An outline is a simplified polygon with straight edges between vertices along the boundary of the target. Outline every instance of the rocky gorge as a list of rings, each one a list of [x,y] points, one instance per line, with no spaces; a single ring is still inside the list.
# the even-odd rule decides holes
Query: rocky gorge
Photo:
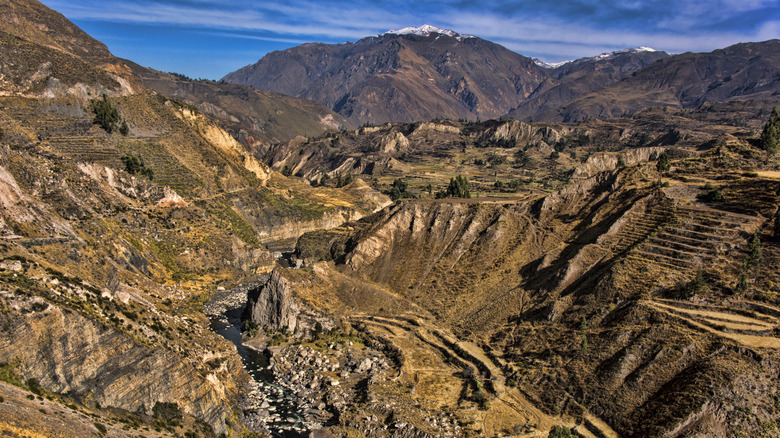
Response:
[[[0,297],[0,435],[15,437],[299,437],[547,436],[555,431],[587,437],[780,436],[780,286],[780,114],[771,110],[777,42],[743,44],[710,54],[668,57],[644,51],[572,64],[550,82],[545,68],[484,40],[386,35],[362,42],[387,61],[401,55],[404,65],[426,67],[390,76],[410,81],[426,70],[439,88],[475,111],[449,106],[457,120],[376,117],[371,120],[408,120],[350,129],[347,120],[316,103],[234,85],[157,72],[118,58],[59,14],[34,0],[0,0]],[[459,47],[472,44],[523,63],[529,82],[502,68],[502,96],[556,93],[563,99],[576,87],[584,92],[572,109],[542,122],[507,119],[469,120],[470,115],[502,116],[517,103],[489,104],[490,94],[437,70],[441,64],[413,54],[429,44]],[[636,108],[637,98],[622,110],[590,98],[602,87],[613,90],[645,80],[648,71],[660,74],[662,107]],[[705,71],[690,86],[663,78],[703,66]],[[489,78],[479,50],[468,51],[478,78]],[[610,72],[620,57],[625,68],[592,83],[592,72]],[[381,101],[392,91],[371,86],[360,90]],[[407,89],[423,100],[427,91],[426,80]],[[316,58],[323,46],[315,44],[297,50]],[[360,102],[346,98],[340,110],[360,110]],[[698,95],[723,99],[694,105]],[[600,120],[585,116],[603,112],[616,117]],[[691,95],[672,97],[681,84]],[[565,82],[569,71],[585,80]],[[345,77],[335,62],[333,78]]]

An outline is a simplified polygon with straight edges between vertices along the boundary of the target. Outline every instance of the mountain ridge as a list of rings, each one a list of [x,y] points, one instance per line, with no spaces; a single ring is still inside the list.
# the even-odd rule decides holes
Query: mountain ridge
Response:
[[[766,92],[757,94],[749,89],[761,67],[770,71],[763,80],[770,81],[780,64],[770,47],[756,54],[760,59],[736,55],[739,44],[710,52],[672,55],[644,46],[613,51],[561,63],[549,64],[528,58],[481,38],[427,25],[400,29],[342,44],[311,43],[270,53],[255,63],[228,74],[222,80],[318,101],[344,116],[354,125],[417,121],[437,118],[469,120],[508,117],[524,120],[565,121],[588,117],[607,118],[653,106],[691,107],[706,100],[720,101],[771,97],[780,87],[776,80],[764,88]],[[735,82],[721,89],[727,92],[712,92],[713,80],[725,79],[729,74],[714,74],[713,78],[698,75],[696,68],[713,68],[735,72],[740,64],[748,62],[756,66],[752,74],[732,76]],[[681,73],[689,83],[686,90],[658,91],[659,83],[674,82]],[[668,69],[650,68],[653,62],[670,57]],[[744,44],[771,45],[771,41]],[[686,94],[681,101],[671,94]],[[692,57],[698,58],[696,62],[685,61]],[[710,67],[698,67],[708,62]]]
[[[335,45],[323,44],[309,44],[278,52],[272,52],[256,63],[226,75],[223,80],[315,100],[330,107],[354,124],[425,120],[439,117],[457,119],[496,118],[506,113],[518,99],[531,93],[545,74],[532,60],[481,38],[461,38],[435,32],[417,35],[412,32],[400,35],[388,34],[364,38],[356,42]]]
[[[710,52],[700,53],[686,53],[665,58],[636,71],[621,80],[601,89],[584,94],[557,108],[539,115],[544,120],[577,120],[586,117],[614,117],[652,106],[684,108],[695,108],[707,102],[723,102],[754,99],[767,100],[780,94],[780,40],[775,39],[756,43],[740,43]]]

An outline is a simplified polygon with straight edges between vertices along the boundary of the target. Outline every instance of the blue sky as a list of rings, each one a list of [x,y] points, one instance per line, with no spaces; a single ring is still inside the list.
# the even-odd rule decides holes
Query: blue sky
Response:
[[[116,55],[159,70],[182,73],[195,78],[217,79],[238,68],[255,62],[271,50],[282,50],[307,42],[341,43],[403,27],[428,24],[488,39],[524,55],[554,62],[630,47],[647,46],[672,53],[708,51],[740,42],[780,38],[780,0],[535,0],[521,1],[499,0],[315,0],[286,1],[185,0],[41,0],[44,4],[58,11],[106,45]]]

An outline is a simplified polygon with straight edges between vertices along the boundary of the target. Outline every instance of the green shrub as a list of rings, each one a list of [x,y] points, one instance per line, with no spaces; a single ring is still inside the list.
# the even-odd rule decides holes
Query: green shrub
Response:
[[[573,436],[570,429],[564,426],[560,425],[553,426],[548,435],[548,438],[570,438]]]
[[[256,322],[255,322],[251,320],[248,320],[244,321],[244,330],[247,334],[249,337],[253,337],[257,336],[259,329],[259,327]]]
[[[488,397],[483,387],[483,383],[481,379],[474,377],[472,382],[474,386],[473,391],[473,400],[479,405],[480,409],[485,410],[489,409],[489,402]]]
[[[101,435],[106,435],[107,433],[107,429],[103,424],[96,422],[95,421],[94,425]]]
[[[40,385],[37,379],[33,378],[31,378],[26,380],[26,385],[32,393],[33,393],[37,395],[42,395],[44,390],[43,389]]]
[[[109,99],[104,94],[101,99],[92,99],[90,102],[90,109],[95,114],[93,122],[99,125],[109,134],[116,130],[121,118],[117,109]]]
[[[704,194],[698,196],[699,199],[710,202],[719,202],[723,200],[723,196],[721,192],[718,188],[714,186],[710,183],[707,183],[703,188],[708,191]]]
[[[493,153],[489,153],[486,158],[488,163],[493,166],[497,166],[504,163],[507,160],[504,156]]]
[[[153,416],[158,419],[164,422],[168,423],[181,418],[181,413],[178,404],[170,402],[157,402],[153,408]]]
[[[123,136],[127,136],[129,133],[129,126],[128,126],[126,121],[124,120],[123,119],[119,127],[119,131]]]
[[[136,156],[132,154],[127,154],[123,156],[122,155],[121,160],[125,166],[126,171],[131,174],[137,174],[145,176],[152,181],[154,173],[152,169],[145,166],[144,160],[140,157]]]
[[[347,176],[342,177],[340,173],[337,174],[336,183],[336,187],[339,188],[343,187],[351,183],[354,177],[350,174],[345,175]]]

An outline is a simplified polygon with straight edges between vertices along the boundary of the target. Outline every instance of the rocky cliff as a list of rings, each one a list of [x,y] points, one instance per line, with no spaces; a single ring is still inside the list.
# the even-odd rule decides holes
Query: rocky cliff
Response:
[[[315,330],[315,326],[327,330],[334,327],[334,322],[304,301],[295,292],[295,283],[285,277],[276,269],[270,276],[267,282],[259,287],[248,291],[246,306],[242,319],[250,321],[260,327],[270,330],[280,330],[304,337],[311,335]]]

